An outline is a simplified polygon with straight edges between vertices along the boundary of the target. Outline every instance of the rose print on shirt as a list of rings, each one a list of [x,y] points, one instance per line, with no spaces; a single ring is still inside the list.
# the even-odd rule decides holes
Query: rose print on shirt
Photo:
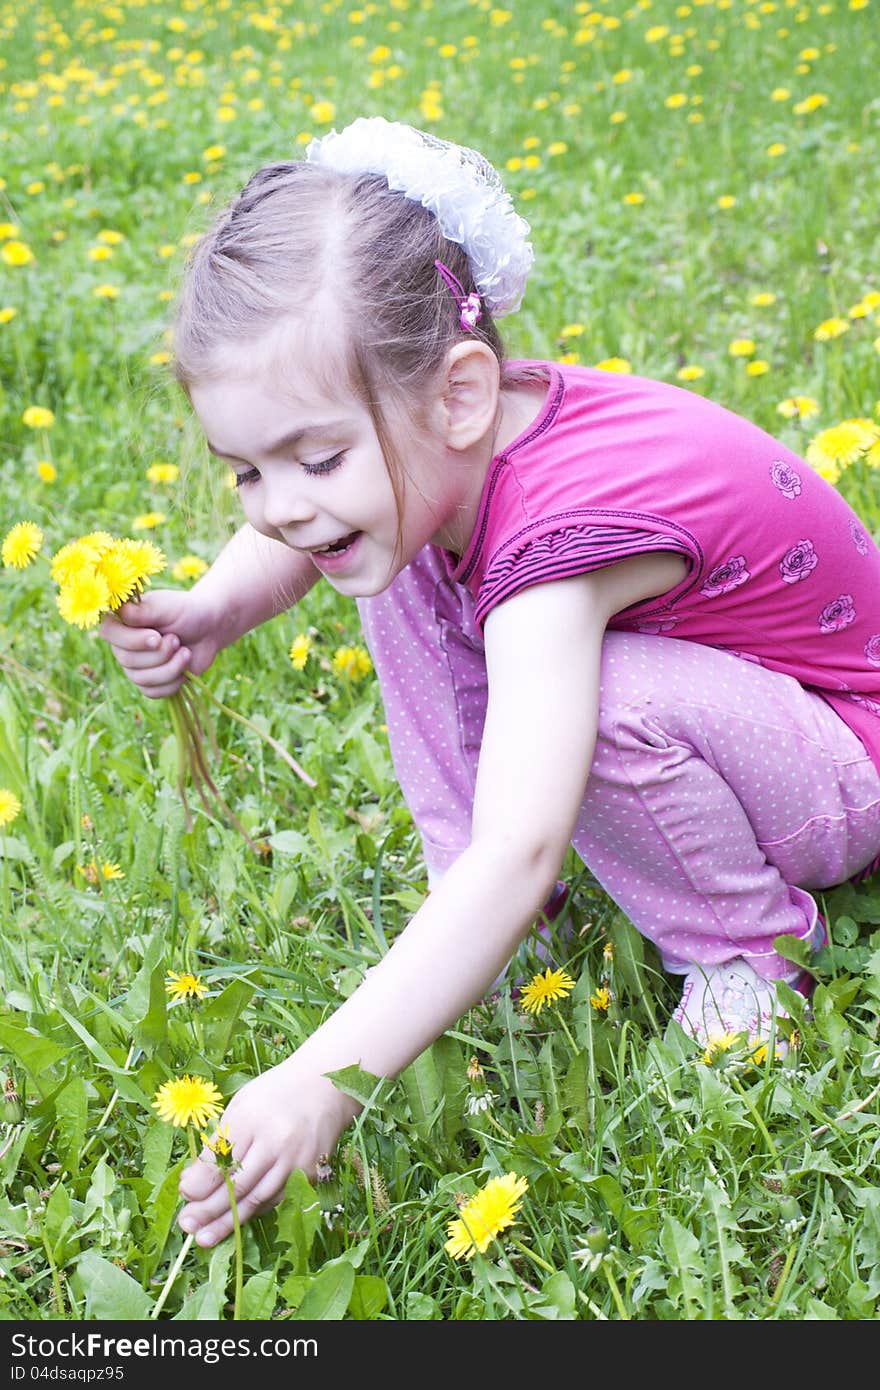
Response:
[[[775,461],[771,466],[770,471],[771,479],[775,487],[788,499],[793,499],[799,496],[802,489],[800,475],[789,465],[782,461]]]
[[[850,520],[850,532],[851,538],[859,554],[863,556],[868,552],[868,539],[864,531],[855,520]]]
[[[831,634],[842,630],[850,625],[856,619],[856,613],[851,595],[844,594],[827,604],[818,617],[818,624],[823,634]]]
[[[862,695],[853,693],[849,697],[852,703],[856,704],[861,707],[876,715],[880,715],[880,703]]]
[[[864,648],[864,654],[867,659],[872,665],[880,667],[880,634],[876,634],[869,638]]]
[[[728,592],[738,587],[747,581],[751,576],[747,568],[744,556],[740,555],[730,558],[713,570],[708,576],[706,582],[700,589],[700,593],[708,597],[715,597]]]
[[[779,567],[783,582],[792,584],[809,578],[818,563],[818,556],[811,541],[807,539],[799,541],[786,552],[781,561]]]
[[[678,617],[673,617],[662,620],[639,622],[635,624],[636,630],[641,633],[654,635],[658,635],[671,630],[678,625],[682,619]]]

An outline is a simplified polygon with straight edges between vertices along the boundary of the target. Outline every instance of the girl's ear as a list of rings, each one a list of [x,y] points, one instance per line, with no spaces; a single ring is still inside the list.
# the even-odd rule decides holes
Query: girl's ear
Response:
[[[445,382],[441,391],[446,444],[454,450],[465,450],[492,434],[495,426],[500,393],[500,368],[497,358],[486,344],[476,341],[465,341],[454,346],[447,354]]]

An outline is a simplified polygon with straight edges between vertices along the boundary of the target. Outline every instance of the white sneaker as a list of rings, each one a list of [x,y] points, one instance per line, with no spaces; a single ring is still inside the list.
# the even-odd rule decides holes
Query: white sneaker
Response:
[[[776,998],[775,981],[763,979],[743,959],[736,959],[725,964],[705,969],[694,967],[685,975],[681,1000],[673,1015],[674,1020],[700,1045],[709,1047],[713,1040],[729,1035],[746,1034],[749,1042],[767,1041],[774,1030],[774,1020],[789,1017]],[[801,972],[784,982],[795,988],[800,984]],[[777,1040],[777,1046],[784,1047],[781,1040]]]

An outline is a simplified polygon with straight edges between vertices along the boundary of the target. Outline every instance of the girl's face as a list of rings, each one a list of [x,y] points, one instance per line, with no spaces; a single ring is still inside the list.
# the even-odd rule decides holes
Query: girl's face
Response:
[[[454,500],[442,495],[444,445],[420,438],[405,480],[400,527],[393,488],[367,406],[344,389],[332,400],[303,373],[294,391],[269,373],[256,376],[235,371],[192,387],[189,394],[212,452],[233,468],[247,520],[257,531],[308,556],[337,591],[356,598],[380,593],[426,543],[445,544],[443,529],[455,512]]]

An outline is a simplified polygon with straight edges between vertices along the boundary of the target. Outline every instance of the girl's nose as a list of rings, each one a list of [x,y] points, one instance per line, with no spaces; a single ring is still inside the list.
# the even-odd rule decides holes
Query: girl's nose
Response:
[[[286,478],[263,478],[263,513],[265,522],[275,530],[282,530],[287,526],[312,520],[314,513],[314,508],[305,490],[291,468]]]

